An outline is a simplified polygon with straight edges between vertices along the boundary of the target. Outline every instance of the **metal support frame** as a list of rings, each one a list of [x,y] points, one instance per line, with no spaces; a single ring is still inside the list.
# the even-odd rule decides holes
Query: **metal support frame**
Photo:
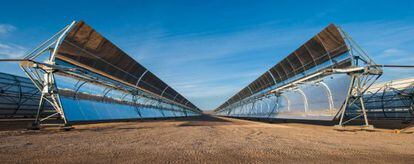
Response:
[[[368,129],[373,129],[374,127],[370,125],[368,119],[364,101],[363,96],[366,92],[378,79],[383,74],[382,69],[375,64],[375,63],[358,44],[356,44],[350,36],[342,30],[339,30],[345,39],[347,45],[350,50],[349,52],[353,60],[353,66],[356,67],[364,66],[364,70],[350,70],[347,73],[351,78],[350,86],[349,87],[345,101],[341,108],[339,117],[340,117],[339,123],[336,126],[337,130],[343,128],[345,124],[362,117],[364,124],[361,128]],[[350,107],[359,108],[360,114],[345,121],[346,112]]]
[[[318,85],[319,85],[323,86],[326,90],[327,97],[328,99],[329,108],[332,112],[334,110],[333,97],[332,93],[329,87],[325,82],[321,81],[315,83]]]
[[[270,118],[272,114],[276,111],[278,112],[278,109],[280,105],[279,106],[280,101],[279,103],[280,99],[279,98],[281,97],[275,94],[276,99],[275,104],[271,111],[269,113],[267,117],[268,118]]]
[[[140,118],[143,118],[140,107],[139,107],[135,105],[134,106],[134,107],[137,113]],[[137,104],[138,104],[138,100],[140,97],[135,94],[132,95],[132,101]]]
[[[21,67],[27,75],[41,92],[40,101],[39,99],[39,104],[35,120],[31,129],[39,129],[42,122],[53,116],[59,114],[62,119],[64,123],[64,128],[70,128],[70,127],[63,111],[63,109],[57,90],[55,79],[53,74],[54,70],[46,67],[41,68],[36,66],[32,67],[27,67],[23,64],[21,64]],[[44,106],[46,101],[52,105],[56,112],[56,114],[55,113],[49,116],[45,117],[45,119],[40,119],[41,113],[43,112]],[[42,74],[44,78],[40,78],[40,74]]]
[[[308,100],[306,95],[304,91],[299,88],[295,88],[297,89],[294,89],[294,91],[300,93],[303,98],[304,107],[304,111],[305,113],[309,111],[308,106],[309,108]]]
[[[374,80],[371,75],[370,77],[369,75],[364,75],[360,73],[351,73],[350,76],[351,76],[351,80],[347,95],[347,96],[343,105],[341,108],[340,115],[340,119],[338,125],[335,127],[340,128],[341,128],[346,124],[361,117],[363,118],[364,123],[363,128],[369,129],[373,129],[373,126],[369,124],[369,123],[366,112],[363,96],[368,88],[381,76],[379,74]],[[346,114],[346,110],[347,110],[352,107],[357,108],[358,108],[361,113],[358,115],[347,120],[345,120]]]
[[[135,86],[138,86],[141,80],[148,71],[147,69],[142,75],[141,73],[141,75],[137,81]]]
[[[29,78],[35,85],[41,93],[39,104],[35,120],[33,123],[32,129],[39,129],[42,122],[56,115],[58,113],[64,122],[64,127],[70,127],[63,111],[63,108],[58,94],[57,89],[56,83],[54,75],[55,70],[54,67],[49,67],[49,65],[54,65],[58,46],[59,46],[71,28],[76,24],[75,20],[70,24],[35,49],[26,55],[25,60],[33,60],[38,57],[45,54],[49,56],[47,61],[45,65],[41,66],[37,65],[32,65],[25,61],[21,61],[20,66]],[[44,104],[46,101],[50,103],[57,112],[43,119],[39,119],[44,108]]]

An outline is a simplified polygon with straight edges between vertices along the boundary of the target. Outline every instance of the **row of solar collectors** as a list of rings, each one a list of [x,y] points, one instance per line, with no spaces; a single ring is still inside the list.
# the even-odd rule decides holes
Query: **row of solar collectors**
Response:
[[[276,96],[275,94],[264,97],[254,102],[233,108],[227,108],[224,110],[219,111],[218,115],[237,117],[269,118],[290,119],[324,120],[333,120],[338,113],[344,101],[347,94],[346,92],[350,82],[350,77],[346,75],[331,75],[318,80],[317,82],[311,82],[303,84],[292,90],[286,90]]]
[[[396,83],[388,83],[378,84],[382,86],[376,85],[369,89],[369,90],[364,96],[364,105],[367,110],[367,114],[369,118],[390,119],[403,119],[410,120],[414,119],[414,100],[413,96],[414,90],[414,79],[405,79],[401,80],[397,80]],[[361,113],[361,109],[356,106],[360,105],[358,101],[355,105],[350,107],[347,113],[348,116],[351,117],[355,116]]]
[[[335,68],[340,68],[349,66],[351,62],[344,62],[351,56],[347,53],[349,50],[341,33],[341,31],[335,25],[331,24],[301,46],[261,76],[221,105],[218,109],[221,109],[225,107],[273,86],[286,84],[293,80],[303,77],[312,73],[319,69],[323,69],[328,67]]]
[[[117,120],[136,119],[147,118],[178,117],[199,115],[199,113],[195,111],[175,105],[166,103],[138,95],[135,96],[128,92],[108,86],[100,85],[94,82],[84,81],[70,77],[57,74],[55,78],[56,84],[58,86],[60,99],[65,117],[67,121],[98,121]]]
[[[75,95],[75,91],[67,88],[73,88],[75,84],[64,83],[69,79],[64,80],[59,76],[57,76],[57,84],[59,84],[59,90],[60,100],[63,107],[64,113],[69,121],[82,121],[105,120],[115,120],[132,119],[149,118],[172,117],[191,116],[198,115],[198,113],[190,110],[184,110],[180,108],[168,106],[157,106],[158,108],[149,105],[145,106],[139,106],[131,103],[131,96],[127,96],[123,97],[128,101],[119,101],[119,91],[106,92],[106,96],[102,96],[103,92],[102,88],[89,84],[85,84]],[[30,80],[31,79],[3,73],[0,73],[0,118],[10,118],[35,117],[38,108],[40,97],[40,92]],[[47,102],[45,102],[44,110],[41,116],[47,116],[55,112],[52,106]],[[143,99],[141,98],[137,103],[142,103]],[[67,86],[62,88],[61,86]]]
[[[56,58],[72,64],[92,71],[112,79],[118,80],[131,86],[136,86],[142,89],[175,102],[197,110],[199,109],[184,97],[136,61],[88,25],[83,22],[78,22],[69,32],[58,49],[58,53]]]
[[[274,95],[262,99],[256,102],[233,108],[220,111],[219,115],[235,117],[271,118],[288,119],[330,120],[335,119],[344,102],[346,95],[346,91],[349,86],[350,80],[349,76],[340,74],[327,76],[315,83],[302,84],[295,90],[288,90],[282,93],[277,97]],[[412,94],[414,91],[414,79],[402,87],[394,87],[391,85],[384,85],[380,87],[374,87],[367,92],[363,97],[365,107],[367,111],[367,115],[369,119],[389,119],[410,120],[414,120],[414,112],[413,108],[414,100]],[[352,118],[361,114],[360,105],[358,101],[354,105],[350,106],[346,112],[344,117]],[[332,94],[332,107],[330,107],[329,98]],[[320,82],[326,83],[325,87]],[[299,89],[304,92],[298,92]],[[307,107],[304,106],[307,102]]]
[[[37,111],[39,103],[40,97],[40,92],[28,78],[21,77],[4,73],[0,73],[0,117],[34,117]],[[42,115],[52,114],[52,106],[47,102],[44,107],[45,111]]]

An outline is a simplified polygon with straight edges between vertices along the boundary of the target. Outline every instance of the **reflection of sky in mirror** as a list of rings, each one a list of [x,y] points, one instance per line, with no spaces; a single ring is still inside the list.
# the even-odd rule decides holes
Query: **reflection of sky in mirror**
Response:
[[[309,83],[305,83],[295,88],[284,90],[280,95],[279,100],[277,100],[276,96],[272,96],[243,106],[238,106],[231,111],[230,115],[240,117],[246,116],[251,117],[264,117],[288,119],[298,119],[321,120],[332,120],[336,116],[344,101],[347,93],[346,93],[350,83],[350,77],[342,74],[334,74],[318,80],[319,84],[313,82]],[[329,109],[330,101],[332,101],[333,108]],[[279,101],[279,106],[275,106],[275,101]],[[332,94],[332,100],[328,97],[329,93]],[[227,115],[227,111],[223,111],[221,114]],[[321,84],[322,83],[326,84],[326,87]],[[306,103],[308,107],[304,107]]]
[[[173,109],[175,111],[158,109],[140,106],[131,106],[121,102],[129,101],[129,103],[133,103],[132,96],[124,93],[120,91],[108,88],[83,81],[79,81],[65,76],[57,75],[55,79],[58,88],[62,90],[68,90],[89,95],[99,96],[95,98],[81,98],[77,96],[77,98],[65,96],[64,94],[60,94],[60,98],[65,116],[68,121],[80,121],[103,120],[137,119],[142,118],[174,117],[181,116],[186,116],[182,109],[165,104],[158,104],[157,102],[141,97],[136,102],[136,103],[148,105],[160,105],[168,109]],[[109,99],[118,100],[119,102],[107,101],[104,97]],[[187,115],[192,115],[191,111],[187,111]]]

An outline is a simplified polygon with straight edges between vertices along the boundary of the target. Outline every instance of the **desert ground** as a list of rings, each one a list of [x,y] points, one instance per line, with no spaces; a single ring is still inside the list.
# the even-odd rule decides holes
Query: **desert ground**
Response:
[[[374,163],[412,163],[414,159],[414,128],[407,128],[400,131],[389,129],[378,129],[374,131],[335,131],[332,126],[302,124],[298,123],[269,123],[211,116],[205,115],[200,117],[182,118],[166,120],[138,121],[114,123],[102,123],[82,125],[75,125],[72,131],[63,131],[53,127],[47,127],[39,131],[29,131],[9,123],[0,127],[0,163],[153,163],[277,163],[281,162],[308,163],[348,163],[352,162],[363,163],[367,162]]]

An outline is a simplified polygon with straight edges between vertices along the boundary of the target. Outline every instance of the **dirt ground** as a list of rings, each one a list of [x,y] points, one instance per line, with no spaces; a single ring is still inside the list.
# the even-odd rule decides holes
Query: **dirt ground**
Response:
[[[0,163],[55,163],[59,162],[68,163],[276,163],[280,162],[309,163],[330,163],[334,162],[345,163],[354,162],[363,163],[367,162],[374,163],[414,163],[414,128],[409,128],[400,133],[390,130],[381,129],[373,132],[363,131],[335,131],[332,126],[311,125],[295,123],[267,123],[208,116],[191,118],[183,118],[171,120],[161,120],[136,122],[106,123],[83,125],[76,125],[72,131],[61,131],[55,128],[46,128],[39,131],[28,131],[17,128],[1,128],[0,135]]]

